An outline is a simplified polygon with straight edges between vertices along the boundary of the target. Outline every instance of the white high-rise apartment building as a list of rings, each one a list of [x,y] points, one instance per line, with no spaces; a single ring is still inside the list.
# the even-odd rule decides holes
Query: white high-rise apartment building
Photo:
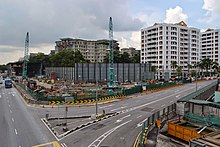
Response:
[[[188,71],[188,64],[193,65],[200,61],[200,30],[196,28],[189,27],[182,21],[176,24],[160,23],[155,23],[154,25],[147,28],[143,28],[141,31],[141,63],[152,63],[152,66],[156,66],[161,72],[163,76],[165,73],[169,73],[169,77],[171,77],[172,68],[171,65],[172,61],[175,61],[179,67],[181,67],[184,72]]]
[[[207,29],[206,31],[201,33],[201,58],[204,59],[202,58],[207,58],[211,59],[216,62],[220,65],[220,50],[219,52],[220,48],[220,29]]]

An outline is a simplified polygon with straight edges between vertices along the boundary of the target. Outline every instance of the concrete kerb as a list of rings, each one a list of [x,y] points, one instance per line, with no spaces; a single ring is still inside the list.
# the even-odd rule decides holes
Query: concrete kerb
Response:
[[[79,129],[95,123],[100,121],[104,119],[106,119],[113,116],[120,114],[121,113],[116,112],[114,113],[109,113],[105,115],[107,116],[91,121],[84,124],[81,124],[81,125],[74,128],[70,130],[69,130],[66,132],[62,134],[58,134],[58,132],[53,129],[55,128],[51,128],[51,126],[49,122],[47,121],[49,120],[58,119],[58,118],[54,117],[48,118],[49,119],[43,118],[43,120],[45,123],[58,138],[61,138]],[[92,116],[78,116],[76,117],[71,117],[72,118],[88,118]],[[61,117],[63,118],[59,118],[61,119],[65,119],[66,118]],[[70,117],[67,118],[68,119],[70,119]]]

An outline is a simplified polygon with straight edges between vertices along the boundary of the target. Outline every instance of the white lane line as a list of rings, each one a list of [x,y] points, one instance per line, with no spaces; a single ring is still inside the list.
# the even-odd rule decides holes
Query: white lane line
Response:
[[[180,97],[180,95],[177,95],[176,98]]]
[[[113,132],[124,125],[132,121],[133,120],[130,120],[118,126],[113,128],[102,135],[90,144],[88,147],[98,147],[103,141],[106,137],[107,137]]]
[[[14,122],[14,118],[12,116],[12,122]]]
[[[165,106],[165,104],[164,104],[160,106],[162,107],[161,108]]]
[[[139,116],[136,117],[139,118],[143,115],[139,115]]]
[[[44,121],[41,117],[41,120],[43,123],[51,133],[55,138],[58,142],[59,141],[61,140],[57,138],[57,137],[53,132]]]
[[[63,142],[64,147],[66,147],[68,146],[64,143]]]
[[[10,104],[7,106],[11,107]]]
[[[123,117],[117,120],[116,121],[115,123],[121,122],[122,120],[126,118],[132,116],[130,114],[128,115]]]
[[[151,112],[155,111],[155,109],[152,109]]]
[[[12,110],[10,110],[11,115],[12,114]]]
[[[1,94],[0,97],[1,99]]]
[[[106,105],[108,106],[98,107],[102,109],[103,108],[112,107],[114,105]]]
[[[170,101],[170,103],[173,103],[173,101]]]
[[[17,130],[16,129],[14,130],[16,135],[18,134]]]
[[[125,108],[128,106],[123,106],[125,107],[121,107],[114,109],[110,110],[113,111]]]

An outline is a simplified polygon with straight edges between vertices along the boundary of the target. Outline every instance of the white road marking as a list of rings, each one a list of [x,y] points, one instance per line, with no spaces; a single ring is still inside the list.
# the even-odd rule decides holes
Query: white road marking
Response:
[[[173,103],[173,101],[170,101],[170,103]]]
[[[151,112],[155,111],[155,109],[152,109]]]
[[[10,110],[11,115],[12,114],[12,110]]]
[[[16,129],[14,130],[16,135],[18,134],[17,130]]]
[[[164,104],[160,106],[162,107],[161,108],[165,106],[165,104]]]
[[[62,140],[57,138],[57,137],[48,126],[44,121],[42,118],[41,120],[43,123],[51,133],[56,139],[57,141]]]
[[[149,118],[147,118],[142,121],[138,123],[136,128],[137,128],[143,125],[143,123]]]
[[[132,115],[129,115],[131,114],[128,115],[123,117],[117,120],[116,121],[115,123],[121,122],[122,120]]]
[[[121,107],[114,109],[110,110],[113,111],[121,109],[126,108],[126,106],[122,107]]]
[[[88,147],[98,147],[103,141],[103,140],[107,137],[113,132],[124,125],[132,121],[133,120],[130,120],[118,126],[113,128],[107,132],[102,135],[90,144]]]
[[[14,118],[12,116],[12,122],[14,122]]]
[[[139,118],[143,115],[140,115],[136,118]]]
[[[176,98],[180,97],[180,95],[177,95]]]
[[[0,97],[1,99],[1,94]]]
[[[62,144],[66,147],[68,146],[64,143]]]
[[[98,107],[102,109],[103,108],[112,107],[114,105],[106,105],[108,106]]]
[[[12,107],[10,105],[9,103],[9,107]]]

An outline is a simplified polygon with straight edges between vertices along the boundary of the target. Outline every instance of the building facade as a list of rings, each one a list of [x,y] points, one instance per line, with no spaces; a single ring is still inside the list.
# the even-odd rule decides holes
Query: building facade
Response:
[[[220,65],[220,29],[207,29],[206,31],[201,33],[201,58],[207,58],[211,59],[216,62]]]
[[[182,68],[182,70],[186,72],[188,69],[188,65],[193,65],[200,61],[200,30],[196,28],[189,27],[182,21],[176,24],[159,23],[155,23],[154,25],[147,28],[143,28],[141,31],[141,63],[150,63],[158,69],[163,77],[165,73],[169,73],[169,77],[171,77],[172,67],[172,62],[176,62],[178,66]]]
[[[89,60],[92,63],[101,63],[105,60],[104,59],[109,51],[109,40],[99,40],[95,41],[91,40],[75,39],[71,38],[63,38],[59,40],[61,41],[56,41],[55,52],[56,53],[57,53],[64,50],[75,50],[73,51],[79,50],[85,59]],[[115,42],[114,40],[114,48],[115,50],[119,50],[119,45],[116,40]]]
[[[129,57],[134,57],[135,55],[139,55],[140,54],[140,50],[136,50],[135,48],[131,47],[127,48],[121,48],[121,54],[124,54],[122,53],[126,52],[131,56]]]

